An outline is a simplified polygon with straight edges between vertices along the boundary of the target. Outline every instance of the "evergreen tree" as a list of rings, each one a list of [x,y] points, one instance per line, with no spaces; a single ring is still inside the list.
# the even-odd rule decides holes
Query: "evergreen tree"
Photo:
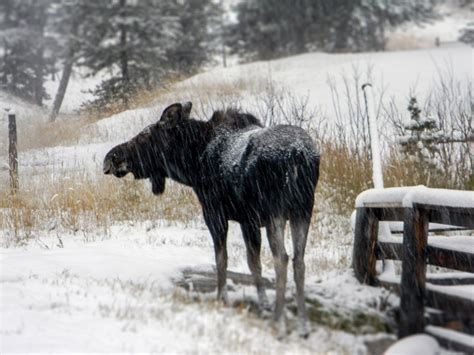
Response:
[[[83,35],[84,22],[88,15],[86,6],[87,0],[74,0],[70,1],[58,1],[52,6],[51,13],[52,22],[51,26],[53,31],[56,35],[58,42],[58,49],[57,54],[62,70],[58,88],[53,102],[53,106],[50,115],[50,120],[54,122],[59,112],[68,86],[69,80],[73,71],[73,65],[77,62],[82,42],[87,44],[87,40]]]
[[[103,71],[109,78],[103,81],[93,92],[97,99],[88,104],[93,108],[100,109],[107,109],[108,105],[120,102],[124,109],[128,107],[130,97],[143,88],[150,88],[163,72],[163,68],[166,61],[166,51],[177,30],[177,17],[170,16],[170,7],[174,8],[172,4],[159,1],[145,0],[132,2],[124,0],[114,1],[109,0],[98,2],[87,1],[88,20],[85,27],[84,36],[89,40],[81,50],[81,57],[80,64],[92,69],[91,76]]]
[[[231,26],[228,31],[228,43],[233,52],[248,60],[261,59],[266,59],[318,49],[332,52],[374,50],[383,50],[385,45],[385,29],[397,26],[408,21],[424,21],[434,16],[433,5],[438,0],[416,0],[408,2],[403,0],[249,0],[238,4],[236,8],[239,23]]]
[[[54,62],[53,55],[55,47],[55,39],[46,35],[47,31],[49,10],[52,2],[48,0],[41,1],[25,0],[1,0],[0,5],[0,41],[2,48],[0,66],[0,81],[3,88],[13,94],[35,103],[41,106],[47,96],[44,86],[44,80],[47,75],[51,74],[54,69]]]
[[[142,90],[150,90],[160,84],[169,72],[189,73],[194,71],[209,59],[211,52],[209,46],[210,41],[208,32],[210,20],[217,14],[211,0],[168,1],[152,0],[133,1],[129,0],[109,0],[100,2],[86,1],[88,18],[82,35],[88,39],[86,45],[82,45],[79,64],[90,68],[93,75],[104,71],[109,77],[92,92],[97,98],[88,104],[89,109],[106,110],[111,107],[127,108],[132,97]]]
[[[215,44],[218,33],[219,20],[221,15],[221,9],[219,5],[210,0],[191,0],[183,1],[175,0],[175,17],[178,18],[178,30],[174,42],[167,52],[168,66],[174,71],[183,74],[192,74],[205,63],[217,52]]]
[[[470,45],[473,46],[474,46],[474,22],[472,22],[468,24],[468,26],[461,31],[461,35],[459,38],[460,41]]]
[[[418,181],[425,181],[428,185],[433,176],[437,176],[441,173],[437,163],[437,158],[439,154],[439,149],[438,144],[446,139],[437,124],[434,118],[428,115],[424,117],[420,114],[423,112],[419,109],[416,98],[411,97],[408,108],[411,118],[404,126],[406,134],[400,137],[398,141],[401,146],[402,153],[414,164],[415,170],[413,173],[418,175]]]
[[[110,104],[128,107],[130,98],[142,90],[149,90],[157,86],[170,73],[192,73],[212,58],[215,51],[216,24],[221,9],[211,0],[172,0],[168,1],[154,0],[71,0],[67,1],[53,0],[1,0],[0,5],[0,85],[9,92],[41,105],[47,96],[44,87],[45,77],[54,72],[58,62],[62,71],[50,118],[54,120],[60,109],[74,65],[80,65],[89,68],[90,75],[103,75],[105,79],[93,92],[96,99],[89,103],[89,107],[107,110]]]

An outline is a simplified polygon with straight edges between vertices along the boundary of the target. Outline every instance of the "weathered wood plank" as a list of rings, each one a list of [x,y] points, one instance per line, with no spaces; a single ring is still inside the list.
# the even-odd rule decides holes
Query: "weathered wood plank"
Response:
[[[461,352],[467,354],[474,354],[474,344],[473,337],[468,335],[463,334],[455,331],[434,326],[426,326],[425,332],[435,337],[438,341],[440,345],[446,348]]]
[[[467,272],[474,272],[474,254],[468,251],[462,252],[461,251],[449,250],[442,248],[428,245],[427,254],[427,263],[429,264]],[[473,242],[474,244],[474,237]]]
[[[357,208],[354,245],[353,250],[353,260],[352,262],[355,275],[359,282],[371,285],[376,285],[376,258],[375,251],[377,243],[378,225],[378,221],[372,209],[362,208]]]
[[[436,309],[438,309],[451,315],[457,319],[470,323],[474,326],[474,299],[451,293],[449,291],[450,286],[429,285],[428,283],[426,290],[426,305]]]
[[[432,205],[422,204],[414,204],[414,207],[425,210],[429,215],[429,219],[431,222],[456,226],[460,226],[469,229],[474,229],[474,209],[470,208],[447,206]]]
[[[437,325],[446,327],[455,328],[458,330],[473,334],[474,330],[474,301],[471,299],[460,297],[446,293],[441,290],[436,290],[432,289],[428,286],[425,292],[425,306],[440,312],[436,314],[432,314],[433,312],[424,312],[424,318],[427,324]],[[380,279],[378,284],[400,295],[400,283],[394,280]]]
[[[461,271],[470,272],[474,272],[474,254],[467,251],[463,252],[454,250],[450,250],[428,244],[426,250],[427,263],[431,265],[438,266]],[[402,243],[392,242],[378,242],[376,253],[378,259],[402,260],[402,252],[403,248]],[[474,244],[474,237],[473,242]]]
[[[175,280],[175,284],[188,290],[191,288],[196,291],[204,293],[214,292],[217,288],[217,275],[215,270],[206,270],[184,269],[182,273],[182,277]],[[251,275],[231,271],[227,271],[227,278],[231,280],[236,284],[249,285],[254,285],[254,281]],[[274,282],[266,278],[262,278],[262,281],[265,288],[270,289],[274,289]]]
[[[425,326],[424,321],[425,284],[426,272],[426,258],[425,260],[428,231],[428,216],[423,210],[411,208],[405,208],[403,245],[402,252],[402,269],[400,293],[401,297],[400,306],[400,311],[399,338],[422,332]]]
[[[453,286],[460,285],[474,285],[474,274],[470,273],[455,273],[438,274],[427,274],[427,283],[435,285]]]

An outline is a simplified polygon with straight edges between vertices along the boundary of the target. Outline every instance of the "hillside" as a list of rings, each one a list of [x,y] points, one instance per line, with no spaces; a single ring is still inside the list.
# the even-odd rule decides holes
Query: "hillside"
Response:
[[[330,123],[348,116],[345,102],[348,98],[346,88],[350,90],[350,95],[361,98],[360,86],[368,81],[373,83],[376,103],[387,106],[394,101],[400,114],[408,118],[407,106],[410,95],[416,95],[420,103],[430,94],[430,90],[444,80],[458,81],[462,83],[472,82],[474,74],[472,68],[473,48],[459,44],[454,46],[408,51],[354,54],[332,54],[312,53],[266,62],[258,62],[226,68],[218,68],[178,83],[157,98],[152,106],[124,112],[101,120],[78,131],[75,140],[67,143],[70,147],[61,160],[66,159],[70,162],[80,162],[89,158],[83,157],[84,145],[97,144],[86,149],[88,156],[102,156],[107,148],[117,142],[130,138],[156,119],[164,107],[173,102],[193,101],[195,118],[208,119],[214,109],[230,105],[241,107],[265,120],[262,116],[266,108],[262,103],[269,99],[269,95],[292,95],[284,104],[291,105],[291,99],[304,101],[308,110],[314,113],[315,119]],[[19,139],[22,140],[22,130],[36,123],[36,119],[46,118],[45,112],[9,99],[3,98],[0,107],[10,106],[16,110],[19,123]],[[34,160],[36,165],[47,165],[55,163],[41,160],[62,148],[49,148],[45,150],[25,152],[20,161],[20,167],[28,168],[30,160]],[[1,129],[2,142],[6,142],[7,129]],[[78,104],[81,95],[71,93]],[[5,163],[6,145],[3,145],[3,158]],[[97,158],[97,170],[101,163]]]

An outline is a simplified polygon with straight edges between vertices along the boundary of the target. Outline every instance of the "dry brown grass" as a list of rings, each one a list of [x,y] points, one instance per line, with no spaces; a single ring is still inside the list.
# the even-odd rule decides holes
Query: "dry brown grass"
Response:
[[[71,178],[65,175],[53,178],[46,176],[39,178],[32,178],[22,181],[21,190],[15,198],[10,197],[7,187],[0,191],[0,230],[9,231],[10,239],[19,241],[30,236],[34,231],[61,228],[74,231],[101,229],[107,232],[111,224],[123,221],[161,220],[165,223],[176,223],[187,225],[201,221],[201,209],[196,197],[191,189],[168,180],[165,193],[160,196],[153,196],[148,181],[136,181],[131,176],[120,180],[107,176],[99,176],[91,178],[84,175]],[[331,210],[332,214],[349,217],[354,208],[354,201],[359,193],[372,187],[372,165],[368,156],[356,158],[352,151],[342,144],[323,142],[321,146],[321,155],[320,180],[318,186],[318,197],[325,200],[322,208]],[[393,152],[384,163],[385,186],[405,186],[422,184],[433,187],[446,187],[446,176],[434,175],[430,178],[414,163]],[[318,217],[318,203],[316,203],[315,216],[312,229],[317,229]],[[470,189],[469,184],[463,188]]]
[[[399,33],[391,36],[388,40],[385,49],[388,51],[392,51],[411,50],[425,48],[430,48],[435,46],[435,38],[429,39],[431,38],[426,38],[414,36],[412,33]]]
[[[372,163],[369,157],[365,156],[357,158],[346,146],[327,142],[322,144],[321,155],[320,179],[318,190],[329,202],[331,207],[339,214],[349,216],[354,208],[355,200],[358,194],[365,190],[373,187],[372,178]],[[473,174],[466,176],[463,186],[455,186],[453,182],[448,175],[439,171],[429,171],[418,162],[408,159],[397,151],[393,146],[384,162],[384,187],[393,187],[423,185],[434,188],[449,188],[469,190],[474,189]]]
[[[91,119],[89,117],[78,115],[72,115],[68,116],[61,116],[61,118],[54,122],[29,122],[28,125],[19,125],[18,130],[18,149],[22,151],[47,147],[52,147],[62,145],[72,145],[77,143],[80,137],[82,131],[85,126],[91,123]]]
[[[120,180],[107,176],[99,176],[92,178],[85,175],[71,178],[65,175],[53,178],[46,176],[39,178],[22,181],[21,191],[13,199],[6,187],[0,191],[0,229],[4,235],[3,244],[19,243],[40,231],[56,229],[80,232],[103,231],[103,235],[108,235],[110,227],[114,223],[128,221],[132,222],[151,220],[166,224],[193,225],[202,223],[201,208],[192,189],[168,180],[165,193],[159,196],[153,195],[148,181],[136,181],[131,176]],[[327,230],[320,226],[323,217],[326,224],[339,218],[348,218],[354,208],[354,201],[359,193],[372,187],[372,171],[370,158],[366,157],[356,159],[353,153],[344,145],[326,142],[321,145],[321,167],[312,227],[312,233],[320,234]],[[445,187],[445,176],[434,176],[429,179],[419,171],[418,165],[392,152],[384,163],[385,186],[405,186],[422,184],[433,187]],[[463,188],[469,189],[469,184]]]
[[[343,145],[336,144],[332,142],[324,142],[321,147],[321,159],[319,189],[324,197],[334,209],[337,213],[349,215],[353,209],[355,199],[360,192],[371,187],[372,175],[371,162],[367,156],[357,159],[354,155],[352,151]]]
[[[52,230],[65,230],[77,232],[87,232],[99,229],[104,231],[104,235],[108,235],[110,225],[117,222],[132,221],[159,220],[169,224],[176,223],[183,225],[194,223],[200,219],[200,207],[192,190],[184,186],[172,183],[168,184],[166,191],[162,196],[154,196],[147,181],[136,181],[130,178],[120,180],[109,177],[98,177],[94,179],[83,177],[73,178],[61,177],[53,181],[44,181],[24,185],[18,194],[12,197],[6,189],[0,191],[0,230],[4,233],[3,244],[17,243],[29,238],[35,231]]]
[[[198,112],[203,113],[205,108],[215,109],[230,104],[236,105],[241,100],[243,92],[257,93],[263,90],[268,84],[262,76],[256,75],[250,75],[228,80],[223,79],[217,80],[194,80],[182,81],[187,78],[176,75],[169,78],[158,87],[148,90],[142,89],[129,99],[128,107],[124,106],[122,101],[118,99],[116,102],[110,102],[105,109],[101,110],[100,112],[86,109],[83,113],[87,116],[89,121],[95,121],[130,109],[134,109],[146,107],[161,103],[165,105],[178,101],[192,101]]]

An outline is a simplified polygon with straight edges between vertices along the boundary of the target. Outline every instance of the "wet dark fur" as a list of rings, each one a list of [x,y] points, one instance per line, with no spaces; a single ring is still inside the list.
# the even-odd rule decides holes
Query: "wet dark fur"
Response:
[[[215,111],[213,115],[209,121],[214,128],[220,127],[224,127],[233,130],[237,130],[245,128],[252,125],[257,126],[264,127],[261,123],[257,118],[252,115],[248,113],[243,113],[236,109],[231,108],[224,111]]]
[[[298,127],[282,125],[264,128],[258,119],[251,115],[237,110],[217,111],[207,123],[189,118],[191,103],[172,105],[165,109],[160,120],[129,141],[113,148],[106,156],[104,162],[104,173],[121,177],[130,172],[138,179],[150,178],[153,193],[159,194],[164,191],[166,178],[170,178],[193,188],[202,206],[204,217],[213,238],[218,269],[218,294],[222,295],[225,282],[225,271],[227,263],[226,240],[228,220],[235,220],[241,224],[249,255],[249,266],[254,276],[262,301],[266,298],[259,274],[261,272],[259,255],[261,242],[259,227],[266,226],[274,255],[286,269],[287,257],[281,242],[281,230],[277,228],[282,222],[289,220],[301,240],[300,244],[295,244],[295,262],[303,265],[299,278],[304,280],[304,266],[302,259],[314,201],[314,193],[319,173],[319,157],[310,138],[305,131]],[[276,302],[283,303],[281,291]],[[281,311],[276,311],[276,318],[281,319]]]

